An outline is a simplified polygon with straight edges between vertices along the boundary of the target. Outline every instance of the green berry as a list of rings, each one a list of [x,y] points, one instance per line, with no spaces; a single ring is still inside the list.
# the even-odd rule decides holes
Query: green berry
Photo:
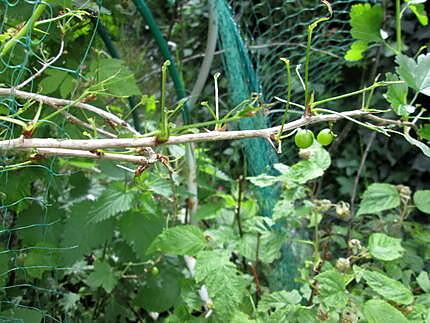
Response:
[[[302,149],[308,148],[309,147],[313,144],[314,138],[313,132],[309,130],[301,129],[296,133],[296,134],[294,138],[296,146]]]
[[[151,274],[155,276],[159,274],[159,270],[158,267],[154,266],[153,268],[152,266],[150,273],[151,271]]]
[[[334,139],[334,135],[332,131],[329,129],[327,128],[320,131],[317,136],[317,141],[323,146],[327,146],[331,144]]]

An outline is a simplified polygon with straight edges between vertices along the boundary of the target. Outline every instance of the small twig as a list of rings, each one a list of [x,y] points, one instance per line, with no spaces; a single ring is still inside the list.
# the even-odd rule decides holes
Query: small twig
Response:
[[[15,88],[0,88],[0,96],[5,96],[9,95],[18,97],[22,99],[32,100],[46,104],[56,109],[59,107],[68,107],[66,106],[74,107],[89,111],[113,123],[124,127],[131,132],[136,135],[140,135],[140,133],[133,128],[130,124],[113,114],[100,108],[91,105],[86,103],[74,101],[72,100],[60,99],[39,94],[13,89]]]
[[[348,228],[348,240],[352,239],[351,238],[352,230],[352,220],[354,216],[355,211],[355,207],[354,205],[355,201],[361,174],[363,171],[368,154],[373,143],[377,133],[373,131],[369,139],[365,150],[361,159],[361,160],[355,179],[350,201],[351,213],[351,217],[349,221]]]
[[[243,232],[241,220],[241,203],[242,197],[243,183],[244,177],[241,175],[240,174],[238,181],[238,192],[237,205],[235,215],[236,221],[238,225],[239,234],[242,239],[243,236]]]
[[[64,47],[64,41],[62,38],[59,51],[57,55],[45,63],[42,64],[42,68],[29,78],[13,88],[15,88],[15,90],[18,90],[22,88],[31,82],[38,77],[49,67],[53,64],[60,58],[63,53]]]
[[[123,154],[108,153],[95,151],[94,152],[82,150],[61,149],[51,148],[34,148],[35,156],[32,158],[36,159],[46,157],[57,156],[75,158],[101,159],[108,160],[112,160],[122,162],[127,162],[140,165],[148,165],[154,162],[154,161],[144,156],[127,155]]]

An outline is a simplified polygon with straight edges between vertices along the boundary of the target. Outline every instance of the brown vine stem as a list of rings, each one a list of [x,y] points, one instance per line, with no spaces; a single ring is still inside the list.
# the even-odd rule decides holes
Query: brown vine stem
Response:
[[[29,92],[24,91],[13,88],[0,88],[0,96],[14,96],[22,99],[29,100],[33,100],[50,106],[56,109],[60,107],[65,107],[69,106],[89,111],[113,123],[124,127],[135,135],[140,135],[140,133],[134,129],[131,125],[117,116],[109,112],[102,109],[89,104],[77,101],[56,98],[43,95],[35,93]]]
[[[85,150],[89,151],[98,149],[119,148],[155,147],[161,145],[175,145],[196,142],[211,142],[252,138],[264,138],[270,141],[280,130],[282,126],[277,126],[269,128],[252,130],[228,131],[212,131],[204,133],[197,133],[174,136],[170,136],[166,141],[161,142],[155,137],[135,138],[101,139],[65,139],[43,138],[31,138],[27,139],[22,137],[14,139],[0,141],[0,150],[5,150],[35,148],[56,148]],[[290,131],[306,125],[329,121],[333,122],[342,119],[347,118],[347,119],[364,117],[371,112],[359,110],[353,110],[345,112],[333,114],[323,114],[299,119],[285,124],[283,130]]]
[[[120,162],[127,162],[140,165],[148,165],[154,163],[156,160],[142,156],[120,154],[100,152],[93,152],[82,150],[61,149],[51,148],[37,148],[33,150],[34,154],[35,152],[34,159],[46,157],[56,156],[76,158],[99,159],[119,161]]]

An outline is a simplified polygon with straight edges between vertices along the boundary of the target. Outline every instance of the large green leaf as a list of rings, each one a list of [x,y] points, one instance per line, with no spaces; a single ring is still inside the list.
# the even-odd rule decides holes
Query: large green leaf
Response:
[[[133,74],[122,60],[108,58],[100,59],[94,62],[91,67],[92,73],[89,74],[98,83],[91,88],[92,91],[96,91],[100,94],[104,94],[121,97],[126,97],[140,94],[140,90],[137,86],[135,78]]]
[[[408,305],[413,302],[414,298],[410,290],[401,283],[394,279],[390,278],[383,274],[373,271],[365,270],[363,273],[363,277],[366,282],[374,291],[388,300],[401,304]]]
[[[289,292],[284,290],[282,291],[278,291],[270,293],[265,293],[258,304],[258,311],[262,312],[266,312],[270,311],[277,310],[287,307],[288,305],[292,305],[299,304],[302,298],[301,294],[297,290],[293,290]]]
[[[357,215],[368,214],[374,214],[378,212],[395,208],[400,205],[400,197],[398,192],[395,186],[390,184],[379,183],[375,183],[370,185],[364,193]]]
[[[191,225],[181,225],[166,230],[156,237],[147,250],[147,255],[156,252],[160,252],[178,255],[186,255],[193,256],[206,247],[207,243],[204,234],[197,226]]]
[[[280,250],[285,241],[285,237],[281,234],[276,232],[269,231],[261,234],[259,239],[257,238],[257,234],[245,234],[242,238],[239,243],[239,251],[241,255],[252,261],[255,261],[257,253],[257,246],[259,247],[258,252],[259,261],[269,264],[281,256]]]
[[[72,265],[77,260],[81,258],[92,249],[101,245],[112,238],[114,232],[115,224],[114,218],[109,219],[98,223],[88,223],[88,211],[91,207],[92,203],[90,200],[74,204],[70,211],[70,215],[66,221],[64,227],[64,232],[61,245],[64,247],[72,248],[61,253],[63,260],[62,260],[65,265]]]
[[[233,263],[229,261],[230,255],[228,252],[221,250],[213,251],[202,251],[196,256],[195,278],[198,283],[205,283],[209,294],[214,303],[214,312],[219,322],[228,322],[240,305],[245,294],[248,281],[242,275],[238,275],[237,269]]]
[[[353,42],[345,57],[345,59],[349,61],[356,61],[363,58],[363,54],[367,49],[370,42],[381,42],[382,38],[380,32],[382,25],[384,15],[382,7],[379,5],[361,4],[357,4],[352,6],[350,13],[351,36],[358,41]]]
[[[147,311],[156,312],[164,312],[176,304],[179,300],[181,292],[180,282],[181,276],[175,271],[164,266],[160,267],[160,271],[159,275],[151,275],[145,278],[144,285],[139,291],[134,300],[135,305],[142,307]]]
[[[416,91],[424,94],[430,97],[430,54],[422,54],[418,56],[417,61],[407,56],[399,54],[396,58],[396,62],[398,65],[397,69],[396,69],[402,80],[406,82],[408,86]]]
[[[409,115],[410,113],[414,112],[414,107],[409,105],[407,101],[408,91],[408,87],[406,83],[402,83],[400,84],[393,84],[387,87],[387,91],[384,96],[389,103],[390,103],[393,110],[397,115],[405,117]],[[386,73],[386,81],[398,81],[399,79],[396,74],[390,73]]]
[[[105,190],[97,200],[93,204],[89,212],[89,222],[96,223],[110,218],[131,209],[133,205],[135,198],[135,192],[131,190],[125,191],[115,186],[112,186]]]
[[[47,75],[40,83],[41,89],[41,93],[46,94],[50,94],[54,92],[58,89],[60,90],[60,95],[64,98],[68,96],[72,92],[74,84],[73,83],[73,77],[66,71],[50,69],[44,73]]]
[[[430,291],[430,280],[427,272],[423,271],[417,276],[417,278],[416,279],[418,284],[423,291],[427,293],[429,293]]]
[[[413,197],[415,205],[420,211],[425,213],[430,214],[430,190],[420,190],[415,192]]]
[[[369,323],[390,323],[388,322],[397,323],[407,323],[409,322],[403,314],[393,306],[382,300],[373,299],[368,301],[364,304],[363,313],[368,322]]]
[[[94,271],[89,275],[85,281],[87,285],[94,289],[100,287],[106,290],[107,293],[111,293],[117,284],[118,283],[118,279],[112,267],[106,262],[96,262],[94,266]]]
[[[35,308],[28,308],[16,306],[12,309],[0,313],[0,318],[1,322],[16,323],[30,323],[37,322],[37,323],[41,322],[44,315],[42,311]]]
[[[348,295],[345,287],[345,282],[342,274],[335,270],[330,270],[321,273],[314,278],[319,282],[318,289],[318,293],[323,303],[330,307],[336,308],[340,309],[345,307],[348,301]]]
[[[121,234],[130,246],[131,245],[134,251],[141,259],[145,259],[146,251],[155,238],[162,232],[165,224],[165,220],[161,215],[138,212],[129,212],[122,217],[121,218],[119,224],[119,229]]]
[[[379,5],[361,4],[357,4],[352,6],[350,13],[351,34],[354,39],[360,40],[368,42],[377,42],[382,41],[380,33],[384,16],[383,8]]]
[[[393,238],[382,233],[375,233],[370,236],[369,241],[369,251],[373,257],[382,260],[387,261],[391,261],[400,258],[403,254],[405,250],[401,245],[401,239]]]

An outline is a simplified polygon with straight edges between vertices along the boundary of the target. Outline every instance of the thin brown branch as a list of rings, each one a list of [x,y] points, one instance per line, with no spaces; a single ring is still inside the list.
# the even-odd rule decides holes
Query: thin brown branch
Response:
[[[36,148],[34,150],[35,154],[33,158],[36,159],[46,157],[58,156],[60,157],[77,158],[98,159],[111,160],[121,162],[127,162],[140,165],[148,165],[153,163],[157,160],[141,156],[120,154],[100,152],[96,151],[93,152],[82,150],[60,149],[54,148]]]
[[[22,88],[31,82],[42,74],[47,68],[53,64],[60,58],[63,53],[64,47],[64,41],[62,38],[59,51],[57,55],[45,63],[42,64],[42,68],[29,78],[21,83],[15,87],[15,90],[18,90]]]
[[[204,133],[188,134],[175,136],[171,136],[166,142],[160,142],[156,137],[134,138],[102,139],[77,140],[75,139],[29,138],[30,139],[20,138],[0,141],[0,150],[35,148],[56,148],[86,150],[88,151],[98,149],[142,147],[155,147],[161,145],[175,145],[196,142],[211,142],[252,138],[264,138],[268,140],[281,130],[281,126],[277,126],[271,128],[251,130],[231,131],[213,131]],[[291,122],[284,125],[283,130],[289,131],[312,124],[323,122],[333,122],[345,118],[359,118],[367,115],[370,113],[360,110],[354,110],[345,112],[333,114],[322,114],[299,119]]]
[[[91,105],[86,103],[73,101],[73,100],[60,99],[47,96],[35,93],[23,91],[12,88],[0,88],[0,96],[15,96],[19,98],[28,100],[32,100],[46,104],[56,109],[67,106],[74,107],[89,111],[117,125],[124,127],[134,134],[139,136],[139,132],[134,129],[130,124],[113,114],[100,108]]]

